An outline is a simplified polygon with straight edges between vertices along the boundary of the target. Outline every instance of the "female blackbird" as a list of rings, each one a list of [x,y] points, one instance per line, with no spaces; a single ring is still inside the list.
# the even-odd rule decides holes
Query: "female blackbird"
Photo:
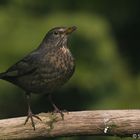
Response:
[[[53,91],[61,86],[66,82],[69,80],[73,73],[75,68],[74,59],[68,47],[67,41],[68,39],[69,34],[70,34],[77,29],[74,25],[73,27],[57,27],[50,30],[46,35],[41,43],[38,48],[33,51],[25,57],[9,68],[6,72],[0,73],[0,79],[2,79],[10,82],[18,86],[24,90],[26,91],[27,98],[28,102],[28,113],[27,117],[25,121],[25,125],[28,121],[30,117],[32,125],[35,131],[35,126],[33,118],[34,117],[40,120],[42,120],[40,118],[32,113],[30,106],[30,95],[31,93],[44,94],[48,94],[50,98],[49,99],[55,110],[55,112],[59,112],[63,119],[63,114],[56,106],[53,102],[49,93],[53,92]]]

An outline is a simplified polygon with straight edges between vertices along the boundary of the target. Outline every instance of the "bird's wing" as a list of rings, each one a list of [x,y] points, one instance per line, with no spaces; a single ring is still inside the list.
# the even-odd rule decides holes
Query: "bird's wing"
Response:
[[[5,73],[6,78],[7,76],[10,77],[16,77],[25,75],[30,73],[36,70],[38,61],[37,61],[39,57],[39,52],[32,52],[32,53],[28,55],[21,60],[19,61],[8,69]]]

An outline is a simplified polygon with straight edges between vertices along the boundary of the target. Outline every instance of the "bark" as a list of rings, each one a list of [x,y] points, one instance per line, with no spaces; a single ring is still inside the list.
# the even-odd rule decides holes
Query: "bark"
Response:
[[[0,139],[26,139],[37,138],[44,137],[42,138],[49,137],[71,136],[75,136],[75,135],[79,136],[84,135],[84,136],[88,135],[99,136],[114,136],[127,137],[129,136],[135,138],[140,138],[140,110],[100,110],[96,111],[80,111],[74,112],[64,113],[64,119],[63,121],[60,115],[60,114],[42,113],[38,114],[38,116],[43,120],[41,121],[34,118],[36,128],[37,129],[33,130],[30,120],[25,126],[24,124],[26,117],[22,117],[6,119],[0,120]]]

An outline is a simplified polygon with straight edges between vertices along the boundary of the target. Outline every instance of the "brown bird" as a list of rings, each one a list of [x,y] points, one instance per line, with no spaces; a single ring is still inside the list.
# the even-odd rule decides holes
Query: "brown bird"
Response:
[[[50,92],[51,93],[52,92],[61,86],[68,81],[73,74],[75,69],[75,66],[74,59],[68,47],[67,41],[69,36],[72,32],[76,30],[75,26],[71,27],[57,27],[50,30],[46,35],[41,43],[38,48],[33,51],[25,57],[9,68],[6,72],[0,73],[0,79],[2,79],[10,82],[18,86],[23,89],[26,93],[28,102],[28,113],[27,117],[25,121],[25,125],[28,121],[30,117],[32,125],[35,131],[35,126],[33,118],[34,117],[40,120],[42,120],[40,118],[32,113],[30,106],[30,97],[31,93],[42,94],[47,94],[49,97],[51,103],[54,108],[55,112],[59,112],[63,119],[63,114],[52,101]]]

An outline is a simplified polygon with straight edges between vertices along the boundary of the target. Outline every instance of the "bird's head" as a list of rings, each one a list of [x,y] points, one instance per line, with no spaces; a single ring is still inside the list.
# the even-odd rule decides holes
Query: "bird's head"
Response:
[[[47,46],[52,47],[56,47],[65,46],[63,47],[67,46],[67,41],[68,37],[72,32],[76,30],[76,27],[74,26],[70,27],[56,27],[52,29],[48,32],[43,40],[43,41]]]

